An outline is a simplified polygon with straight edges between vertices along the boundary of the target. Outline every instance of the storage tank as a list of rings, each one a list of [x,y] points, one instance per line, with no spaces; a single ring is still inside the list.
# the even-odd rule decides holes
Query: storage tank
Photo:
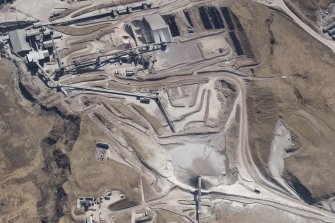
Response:
[[[335,35],[335,27],[327,31],[331,37],[334,33]],[[335,24],[335,23],[334,22],[334,24]]]
[[[323,28],[323,31],[324,33],[331,29],[335,27],[335,23],[333,20],[332,23],[331,23]]]

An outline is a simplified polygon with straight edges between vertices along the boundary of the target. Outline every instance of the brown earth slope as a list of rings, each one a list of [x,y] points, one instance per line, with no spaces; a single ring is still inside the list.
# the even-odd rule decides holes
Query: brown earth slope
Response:
[[[0,179],[1,191],[7,191],[0,194],[0,222],[18,222],[26,220],[33,222],[38,221],[39,217],[37,207],[37,203],[40,198],[38,186],[34,183],[32,179],[36,178],[36,174],[32,174],[37,170],[40,170],[42,166],[42,156],[39,145],[40,140],[47,134],[50,129],[44,121],[53,122],[52,118],[42,117],[38,118],[34,115],[29,114],[20,107],[16,98],[13,77],[13,68],[8,60],[0,59],[0,65],[1,69],[0,76],[1,89],[0,90],[0,160]],[[45,178],[41,172],[38,174]],[[26,119],[29,122],[25,123]]]
[[[75,204],[77,196],[100,196],[108,191],[115,190],[119,190],[125,193],[129,202],[134,205],[139,205],[141,197],[139,191],[140,176],[134,169],[124,164],[122,164],[112,160],[100,161],[96,160],[95,156],[96,150],[96,145],[97,141],[107,141],[112,142],[106,133],[102,130],[91,120],[85,115],[84,115],[81,122],[80,134],[76,143],[73,149],[69,154],[71,165],[72,174],[65,186],[66,193],[69,195],[68,204],[69,208]],[[113,144],[112,143],[113,147],[118,147]]]
[[[254,71],[255,75],[261,77],[284,75],[294,75],[284,80],[255,81],[250,88],[248,102],[250,125],[250,142],[254,158],[265,173],[275,124],[279,118],[284,119],[288,125],[298,136],[302,146],[299,151],[286,160],[287,171],[297,177],[300,182],[310,190],[314,198],[321,198],[333,193],[335,189],[335,172],[332,168],[335,164],[334,150],[335,138],[335,97],[335,78],[334,73],[335,57],[329,49],[315,40],[283,15],[264,6],[245,0],[236,0],[232,6],[232,10],[239,17],[252,45],[256,58],[260,62],[260,66]]]
[[[58,219],[64,214],[63,205],[67,198],[62,187],[69,174],[70,168],[67,157],[64,153],[72,148],[74,142],[78,131],[77,124],[80,119],[74,116],[67,116],[61,113],[57,110],[42,108],[38,106],[34,106],[27,100],[17,99],[24,97],[21,95],[17,97],[20,91],[13,86],[20,86],[16,81],[21,74],[14,72],[13,66],[8,60],[0,59],[0,132],[0,184],[1,190],[7,193],[0,193],[0,222],[58,222]],[[32,97],[30,96],[21,84],[21,88],[28,98]]]
[[[139,173],[129,166],[110,160],[104,162],[95,160],[96,144],[98,140],[114,142],[94,122],[85,115],[79,116],[67,114],[62,106],[48,108],[39,104],[35,98],[47,95],[48,91],[42,91],[36,79],[22,70],[18,71],[9,60],[0,59],[0,160],[0,188],[7,192],[0,194],[0,222],[71,222],[71,208],[75,204],[77,196],[99,196],[107,191],[120,190],[126,194],[127,198],[125,205],[138,205],[141,201],[139,190],[140,177]],[[148,185],[147,181],[143,178],[143,184]],[[150,191],[146,193],[150,196],[154,193]]]
[[[335,1],[333,0],[284,0],[285,4],[303,21],[315,30],[318,30],[316,23],[317,19],[317,11],[320,9],[324,9],[328,7],[330,3],[335,3]]]

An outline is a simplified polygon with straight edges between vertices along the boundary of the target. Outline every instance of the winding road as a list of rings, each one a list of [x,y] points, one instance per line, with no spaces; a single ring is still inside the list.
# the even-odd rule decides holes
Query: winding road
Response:
[[[293,195],[284,189],[273,183],[263,176],[253,161],[249,145],[249,131],[247,107],[246,101],[247,97],[246,80],[251,80],[242,75],[243,73],[229,69],[224,69],[219,66],[210,66],[200,72],[196,72],[193,76],[196,80],[205,76],[213,81],[225,80],[235,85],[238,92],[237,102],[240,107],[239,142],[236,153],[236,164],[241,178],[248,182],[259,190],[260,194],[252,191],[241,183],[234,185],[232,190],[225,186],[203,191],[204,197],[215,198],[221,198],[227,200],[245,203],[254,203],[269,206],[298,215],[313,219],[319,220],[323,222],[335,222],[335,214],[307,204]],[[173,178],[169,181],[182,190],[186,197],[189,192],[195,192],[193,188],[180,182]],[[162,202],[166,197],[129,209],[125,209],[116,213],[111,213],[111,215],[126,212],[131,210],[143,208],[147,205],[150,206]],[[284,77],[278,77],[271,80],[279,81]],[[258,78],[252,81],[261,81],[263,78]],[[96,93],[102,93],[100,88]],[[270,79],[264,77],[264,81]]]
[[[286,210],[296,214],[321,220],[325,222],[335,222],[335,214],[318,208],[314,206],[309,205],[299,200],[297,200],[283,193],[281,189],[274,185],[265,178],[258,169],[253,161],[250,150],[248,136],[248,120],[246,102],[246,88],[245,83],[242,78],[235,75],[226,74],[223,78],[234,83],[237,87],[241,96],[240,107],[241,105],[240,114],[240,130],[239,143],[237,155],[237,160],[239,172],[243,177],[243,178],[254,181],[261,193],[265,193],[269,196],[270,200],[268,201],[263,200],[263,204],[273,202],[271,206],[273,205],[277,206],[281,206],[280,209],[286,209]],[[257,199],[253,200],[257,202]]]
[[[196,66],[206,66],[200,71],[195,71],[192,77],[195,79],[205,76],[215,81],[221,80],[225,80],[234,84],[238,92],[239,118],[240,116],[239,131],[239,141],[236,153],[236,162],[240,177],[242,179],[250,184],[255,188],[261,192],[257,193],[247,188],[240,181],[238,185],[230,187],[239,189],[230,191],[228,187],[218,187],[210,190],[204,191],[204,197],[221,198],[226,200],[237,201],[244,203],[255,203],[269,206],[298,215],[330,223],[335,221],[335,214],[307,204],[300,200],[295,198],[295,196],[279,186],[268,180],[259,170],[253,160],[249,143],[249,129],[247,107],[247,96],[246,81],[255,81],[270,80],[274,81],[286,78],[286,75],[272,78],[256,78],[248,77],[245,73],[227,68],[223,68],[218,65],[214,65],[209,61],[205,61]],[[291,19],[308,33],[320,42],[328,47],[335,53],[335,42],[324,38],[300,20],[285,4],[283,0],[253,0],[269,7],[276,8],[287,14]],[[76,89],[98,93],[110,93],[133,97],[136,96],[155,98],[156,96],[141,94],[140,95],[131,93],[105,89],[89,88],[77,85],[62,85],[68,89]],[[185,0],[181,1],[175,1],[160,7],[166,11],[174,10],[177,8],[189,7],[198,3]],[[182,190],[185,197],[189,197],[189,192],[194,192],[194,189],[171,178],[170,181]],[[139,209],[155,203],[166,201],[167,197],[163,197],[152,202],[146,202],[145,204],[116,212],[116,214]],[[122,20],[129,20],[146,14],[148,12],[140,12],[126,17]],[[191,68],[187,65],[176,68],[179,70]],[[167,75],[171,75],[171,70],[169,70]],[[159,12],[155,9],[150,12]],[[121,79],[117,81],[123,83]]]
[[[295,14],[289,9],[283,0],[252,0],[254,1],[264,5],[268,7],[270,7],[278,9],[282,11],[286,14],[299,26],[303,29],[310,35],[317,40],[326,46],[330,49],[335,53],[335,41],[331,40],[329,40],[323,37],[306,24]]]

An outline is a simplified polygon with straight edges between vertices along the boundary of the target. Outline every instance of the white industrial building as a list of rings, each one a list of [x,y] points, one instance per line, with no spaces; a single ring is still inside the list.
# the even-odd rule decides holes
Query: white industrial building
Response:
[[[143,21],[146,27],[146,28],[149,32],[149,33],[151,40],[150,42],[157,43],[162,43],[171,42],[172,36],[171,38],[171,33],[169,27],[165,22],[161,15],[157,14],[151,14],[153,15],[144,16]]]
[[[50,57],[48,50],[40,50],[38,51],[30,51],[28,55],[27,53],[27,61],[30,63],[35,63]]]

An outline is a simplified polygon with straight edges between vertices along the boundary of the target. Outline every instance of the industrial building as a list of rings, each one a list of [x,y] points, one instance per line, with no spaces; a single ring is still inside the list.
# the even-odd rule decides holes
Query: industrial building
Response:
[[[113,17],[117,17],[120,14],[129,14],[133,12],[133,10],[141,10],[141,9],[145,10],[149,8],[151,8],[152,4],[153,3],[145,1],[143,2],[136,2],[131,4],[125,5],[121,5],[113,8],[112,11],[112,15]]]
[[[48,40],[48,41],[43,42],[43,47],[46,49],[55,47],[54,46],[54,44],[52,40]]]
[[[27,54],[27,61],[30,63],[36,63],[42,60],[44,60],[50,57],[48,50],[41,50],[37,51],[32,51],[28,53],[30,54]]]
[[[26,57],[26,61],[30,64],[34,64],[39,62],[43,62],[50,61],[50,58],[53,54],[54,45],[53,38],[53,31],[46,28],[35,22],[34,27],[39,27],[35,29],[23,30],[25,29],[19,29],[9,32],[9,40],[12,50],[19,55],[23,57]]]
[[[9,37],[10,43],[14,52],[20,55],[22,55],[27,53],[32,50],[29,44],[26,39],[26,31],[23,29],[19,29],[17,30],[16,30],[9,32]]]
[[[0,5],[9,3],[13,3],[16,1],[14,0],[0,0]]]
[[[60,22],[53,22],[53,25],[68,25],[72,24],[79,23],[91,20],[99,19],[112,16],[114,18],[118,18],[119,15],[130,14],[134,12],[134,11],[145,10],[149,9],[153,6],[151,2],[143,1],[145,2],[135,2],[130,4],[124,5],[119,5],[107,10],[108,9],[102,10],[102,11],[98,13],[85,16],[81,16],[64,21]],[[50,16],[50,18],[60,15],[63,12],[59,11],[54,11]],[[43,25],[40,23],[35,23],[36,27],[34,25],[34,28],[38,28],[38,25]]]
[[[164,43],[171,42],[172,36],[171,38],[171,33],[169,27],[165,22],[161,15],[157,14],[151,14],[153,15],[144,16],[143,20],[145,28],[149,35],[147,37],[147,42],[150,43]]]

